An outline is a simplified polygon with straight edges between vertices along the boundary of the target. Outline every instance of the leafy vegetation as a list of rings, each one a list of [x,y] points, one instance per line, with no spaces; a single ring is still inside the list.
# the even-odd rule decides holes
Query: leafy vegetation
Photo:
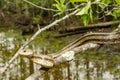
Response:
[[[102,18],[106,18],[106,16],[111,16],[109,17],[113,16],[115,20],[116,19],[119,19],[120,15],[120,8],[119,4],[120,6],[120,1],[118,0],[68,0],[70,1],[65,3],[65,1],[63,0],[55,0],[56,2],[55,6],[62,14],[64,10],[65,13],[65,9],[69,6],[68,5],[71,5],[71,3],[74,8],[75,6],[75,9],[80,9],[80,10],[76,15],[82,16],[81,17],[81,18],[83,21],[84,25],[88,25],[89,22],[93,22],[93,18],[95,21],[96,17],[97,19]],[[68,4],[63,6],[65,7],[63,8],[64,7],[60,7],[64,4],[60,4],[59,1],[61,1],[61,3]]]
[[[51,16],[58,16],[64,14],[68,13],[77,9],[79,9],[79,11],[76,15],[76,16],[80,16],[80,20],[81,18],[84,24],[85,25],[89,25],[87,24],[92,23],[97,21],[99,22],[101,20],[108,21],[109,17],[110,18],[113,18],[109,20],[109,21],[112,20],[116,20],[120,18],[120,1],[118,0],[16,0],[18,1],[14,0],[1,0],[0,3],[1,8],[0,6],[0,8],[2,12],[7,13],[7,15],[12,14],[13,16],[13,13],[19,13],[29,15],[33,15],[30,17],[33,17],[33,22],[39,24],[42,19],[46,16],[49,18]],[[25,1],[31,2],[30,3],[34,4],[33,6]],[[40,9],[36,7],[37,6],[40,7]],[[36,5],[35,7],[34,5],[35,5]]]

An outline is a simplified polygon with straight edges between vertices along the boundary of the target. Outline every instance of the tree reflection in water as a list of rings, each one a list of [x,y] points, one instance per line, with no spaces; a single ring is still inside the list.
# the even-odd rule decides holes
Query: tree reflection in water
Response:
[[[79,55],[76,56],[76,59],[70,62],[64,63],[60,65],[55,67],[46,73],[42,79],[38,79],[41,80],[80,80],[119,80],[120,78],[120,56],[119,52],[114,54],[110,54],[110,53],[114,53],[114,49],[112,49],[109,45],[109,48],[105,46],[98,50],[96,49],[92,49],[79,54]],[[20,34],[13,31],[4,32],[0,31],[0,71],[2,68],[9,59],[13,56],[16,51],[25,41],[30,36],[21,36]],[[12,63],[14,64],[9,65],[10,67],[5,73],[2,77],[1,80],[23,80],[26,78],[35,71],[39,69],[39,65],[34,64],[29,60],[23,57],[19,57]],[[36,41],[32,43],[32,45],[28,46],[38,53],[41,53],[41,51],[44,51],[45,54],[53,52],[52,50],[58,50],[60,49],[55,49],[53,48],[58,48],[60,44],[61,45],[63,45],[59,47],[62,47],[64,46],[64,42],[55,40],[56,39],[49,39],[48,41],[47,37],[46,37],[40,35],[36,40]],[[51,49],[49,50],[39,50],[43,48],[42,46],[47,47],[47,49]],[[51,40],[55,43],[53,45],[52,43],[52,47],[53,49],[50,48],[51,46]],[[113,47],[112,44],[111,46]]]

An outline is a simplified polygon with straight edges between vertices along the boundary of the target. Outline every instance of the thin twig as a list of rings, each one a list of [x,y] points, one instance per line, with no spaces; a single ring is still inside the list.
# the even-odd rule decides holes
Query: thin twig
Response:
[[[58,12],[60,10],[51,9],[39,6],[27,0],[22,0],[25,1],[27,3],[28,3],[40,9],[46,10],[49,11]]]
[[[60,11],[58,10],[52,9],[39,6],[27,0],[22,0],[25,1],[27,3],[28,3],[40,9],[49,11],[58,12]],[[73,11],[80,7],[81,6],[85,5],[85,3],[83,3],[79,5],[74,8],[68,9],[65,11]]]

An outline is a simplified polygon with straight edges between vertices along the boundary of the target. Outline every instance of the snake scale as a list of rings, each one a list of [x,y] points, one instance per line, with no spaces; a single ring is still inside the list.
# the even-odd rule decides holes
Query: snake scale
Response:
[[[97,33],[93,32],[95,33],[88,33],[82,36],[73,42],[69,44],[65,47],[59,51],[57,53],[50,56],[48,55],[41,55],[35,54],[33,55],[34,52],[32,50],[28,49],[21,50],[19,53],[21,55],[28,56],[26,57],[31,56],[31,58],[30,58],[32,61],[41,65],[44,67],[48,67],[46,68],[51,67],[54,65],[54,58],[56,58],[68,51],[69,51],[75,48],[76,47],[77,47],[90,42],[100,44],[116,44],[120,43],[120,35],[119,31],[118,33]]]

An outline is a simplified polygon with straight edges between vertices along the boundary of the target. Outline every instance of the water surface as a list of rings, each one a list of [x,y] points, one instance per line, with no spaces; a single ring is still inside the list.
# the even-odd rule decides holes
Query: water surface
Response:
[[[42,79],[40,77],[39,80],[120,80],[120,59],[119,48],[118,50],[119,45],[106,45],[108,46],[103,46],[100,48],[91,49],[81,53],[78,55],[76,57],[73,61],[64,63],[57,66],[52,69],[46,73]],[[6,28],[0,28],[0,68],[1,70],[3,66],[4,68],[5,63],[9,61],[20,47],[22,45],[33,35],[21,35],[21,31],[15,30],[12,28],[10,28],[6,30]],[[53,34],[58,34],[55,32],[43,32],[31,43],[27,46],[29,48],[33,50],[38,54],[48,54],[56,52],[66,45],[73,40],[71,40],[72,37],[61,38],[55,39]],[[39,65],[37,65],[33,63],[28,59],[22,56],[20,56],[16,59],[15,59],[11,65],[8,66],[11,67],[7,70],[0,80],[23,80],[25,79],[31,74],[35,71],[39,69]]]

